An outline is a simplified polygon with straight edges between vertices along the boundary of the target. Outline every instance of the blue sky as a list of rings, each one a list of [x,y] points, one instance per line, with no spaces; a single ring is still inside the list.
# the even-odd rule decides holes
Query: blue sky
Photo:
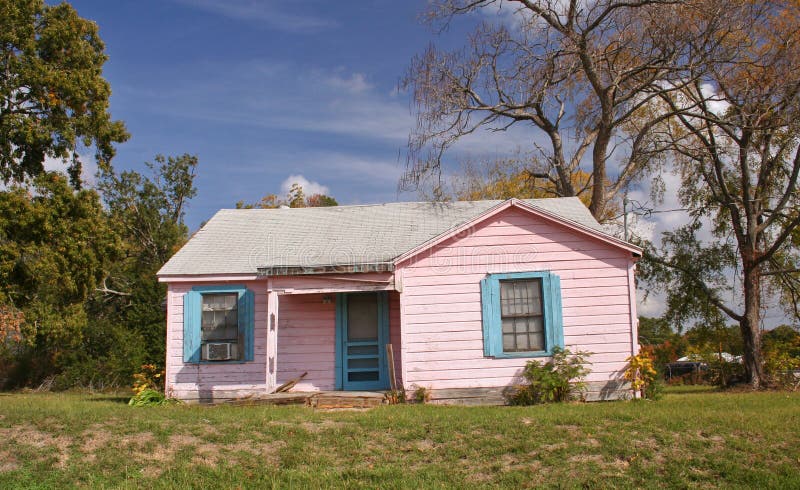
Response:
[[[125,121],[132,138],[118,147],[115,168],[140,170],[157,154],[174,155],[189,153],[198,155],[200,162],[196,182],[199,192],[188,208],[186,222],[193,231],[219,209],[233,207],[238,200],[253,202],[270,193],[283,195],[292,181],[304,182],[307,193],[324,191],[343,204],[372,203],[419,199],[416,193],[398,193],[397,184],[405,166],[404,149],[414,121],[409,95],[396,90],[413,57],[433,42],[444,48],[462,47],[479,14],[460,19],[441,35],[419,20],[428,0],[288,1],[266,0],[151,0],[131,1],[71,0],[79,15],[97,22],[109,56],[104,73],[113,90],[111,109],[114,118]],[[475,160],[516,154],[519,149],[531,150],[532,129],[515,126],[510,132],[474,134],[445,156],[452,162],[465,157]],[[683,213],[653,215],[648,221],[655,235],[686,222]],[[667,190],[661,209],[681,208],[677,198],[678,176],[664,174]],[[643,314],[659,314],[664,300],[656,295],[639,305]],[[650,183],[646,181],[630,195],[641,202],[648,201]],[[783,315],[771,311],[772,320]]]
[[[421,52],[431,42],[461,44],[464,26],[453,25],[444,38],[418,20],[427,1],[363,0],[358,2],[242,0],[176,0],[121,2],[77,0],[71,2],[81,16],[97,21],[109,58],[104,72],[113,90],[111,109],[113,117],[124,121],[133,137],[118,147],[115,167],[139,169],[157,153],[172,155],[186,152],[199,155],[198,195],[188,209],[187,224],[194,229],[221,207],[233,207],[238,200],[255,201],[267,193],[283,194],[290,176],[303,176],[310,191],[325,190],[344,204],[417,199],[416,193],[397,194],[397,184],[405,164],[404,147],[414,121],[408,95],[396,89],[414,54]],[[511,152],[515,147],[512,134],[493,138],[480,137],[464,143],[463,149],[474,154]]]

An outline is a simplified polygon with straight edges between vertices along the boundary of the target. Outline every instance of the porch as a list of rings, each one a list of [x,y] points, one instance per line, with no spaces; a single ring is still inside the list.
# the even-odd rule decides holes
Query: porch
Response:
[[[264,349],[267,371],[266,393],[270,394],[280,385],[306,374],[291,391],[298,393],[310,392],[307,404],[330,403],[335,404],[339,402],[317,394],[330,392],[349,393],[382,392],[402,385],[400,337],[400,293],[394,289],[394,279],[391,273],[369,273],[356,276],[344,275],[321,277],[295,276],[270,278],[267,282],[266,339]]]

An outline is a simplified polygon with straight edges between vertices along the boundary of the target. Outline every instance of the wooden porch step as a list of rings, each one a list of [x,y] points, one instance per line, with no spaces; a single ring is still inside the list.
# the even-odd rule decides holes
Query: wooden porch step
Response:
[[[303,405],[321,409],[358,408],[372,408],[386,403],[385,394],[380,392],[354,392],[331,391],[327,392],[293,392],[275,393],[230,400],[226,403],[238,406],[261,405]]]
[[[285,393],[275,393],[249,397],[229,400],[228,404],[239,406],[260,405],[309,405],[309,400],[315,394],[304,392],[287,392]]]
[[[386,403],[386,398],[384,393],[374,392],[321,392],[311,397],[310,404],[313,408],[326,409],[353,408],[373,408]]]

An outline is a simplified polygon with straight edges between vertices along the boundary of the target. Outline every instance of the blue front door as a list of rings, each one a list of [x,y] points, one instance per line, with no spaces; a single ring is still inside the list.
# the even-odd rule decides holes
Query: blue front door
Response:
[[[337,296],[337,322],[336,341],[337,345],[336,366],[336,388],[351,391],[389,389],[389,384],[385,345],[389,342],[388,297],[387,292],[342,293]]]

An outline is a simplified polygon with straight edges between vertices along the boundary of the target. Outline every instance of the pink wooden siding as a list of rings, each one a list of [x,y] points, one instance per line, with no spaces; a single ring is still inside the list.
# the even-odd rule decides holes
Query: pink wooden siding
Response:
[[[262,281],[238,281],[233,284],[244,284],[255,293],[255,304],[254,361],[240,364],[183,364],[183,300],[186,292],[196,285],[219,285],[223,282],[169,283],[168,294],[167,348],[166,371],[166,389],[168,395],[187,400],[193,400],[199,398],[230,398],[234,392],[238,396],[262,392],[266,389],[265,339],[267,317],[266,298],[266,283]]]
[[[171,283],[168,290],[167,359],[167,393],[182,399],[191,400],[199,398],[226,398],[265,393],[267,385],[266,371],[267,281],[233,281],[232,284],[244,284],[255,293],[256,308],[254,331],[255,351],[254,362],[235,364],[183,364],[183,297],[195,285],[220,285],[226,282],[216,282]],[[285,294],[279,296],[277,374],[277,383],[281,384],[307,371],[309,373],[293,391],[333,390],[335,386],[335,293],[313,293],[308,294]],[[282,278],[277,283],[284,287],[293,287],[299,289],[358,288],[364,285],[335,279],[326,281],[321,278]],[[395,354],[395,365],[400,378],[401,361],[399,292],[389,291],[390,338]]]
[[[494,359],[484,357],[481,311],[480,282],[488,273],[535,271],[551,271],[561,277],[565,345],[569,348],[594,352],[589,381],[602,382],[618,379],[632,350],[632,315],[629,281],[630,253],[512,207],[399,265],[396,275],[402,275],[404,384],[408,388],[414,384],[435,389],[509,386],[514,380],[527,359]]]
[[[323,303],[323,294],[280,295],[279,316],[277,370],[277,383],[282,384],[300,375],[304,372],[308,372],[306,378],[296,386],[295,391],[333,390],[335,383],[334,361],[335,357],[335,316],[336,304],[334,299],[327,303]]]

